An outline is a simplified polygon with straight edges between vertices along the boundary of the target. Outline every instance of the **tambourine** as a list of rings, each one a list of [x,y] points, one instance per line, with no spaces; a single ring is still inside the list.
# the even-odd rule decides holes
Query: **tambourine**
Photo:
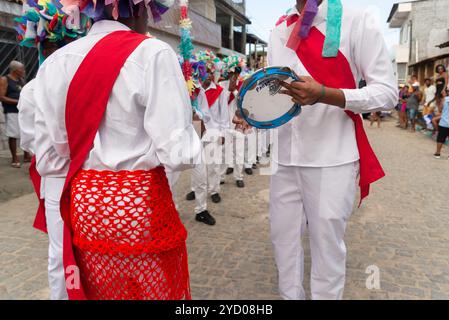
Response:
[[[298,103],[292,105],[291,96],[279,93],[282,88],[281,84],[283,81],[289,83],[299,80],[298,76],[288,67],[267,67],[259,70],[244,82],[240,90],[237,103],[238,107],[238,111],[247,123],[254,127],[261,129],[272,129],[282,126],[301,113],[301,107]]]

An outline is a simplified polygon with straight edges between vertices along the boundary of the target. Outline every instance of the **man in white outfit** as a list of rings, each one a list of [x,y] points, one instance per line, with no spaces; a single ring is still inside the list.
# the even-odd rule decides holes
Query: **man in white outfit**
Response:
[[[212,143],[215,143],[214,139],[206,133],[209,132],[219,132],[220,128],[220,124],[215,121],[210,115],[206,94],[204,89],[200,88],[197,100],[199,108],[201,112],[201,118],[197,115],[194,116],[194,125],[198,134],[202,139],[203,146],[202,155],[202,162],[194,167],[191,172],[191,183],[192,193],[187,197],[192,197],[193,194],[196,203],[195,208],[196,220],[204,223],[208,225],[215,225],[217,220],[208,212],[207,198],[209,189],[208,182],[212,180],[208,176],[214,176],[214,166],[208,165],[209,161],[214,160],[209,157],[206,160],[206,155],[205,148]],[[219,139],[218,135],[215,139]]]
[[[183,76],[177,64],[176,55],[168,45],[158,40],[139,36],[139,44],[123,62],[120,72],[106,101],[108,105],[85,160],[82,164],[82,171],[91,172],[129,173],[146,176],[146,180],[155,180],[144,188],[159,187],[158,194],[162,196],[160,208],[172,207],[168,198],[169,193],[162,165],[173,172],[191,167],[191,162],[196,163],[200,151],[199,140],[191,124],[191,107]],[[108,45],[113,44],[110,37],[127,37],[133,42],[137,35],[130,32],[131,28],[144,34],[146,30],[147,18],[145,4],[141,2],[130,8],[136,16],[131,19],[120,19],[121,23],[112,18],[97,21],[86,37],[66,46],[49,57],[42,65],[36,79],[33,97],[36,104],[34,124],[35,130],[35,149],[38,173],[43,177],[44,184],[47,226],[51,242],[53,233],[63,248],[58,254],[59,259],[64,258],[65,276],[69,273],[66,258],[73,248],[71,238],[63,242],[58,234],[62,223],[64,228],[64,241],[67,234],[67,224],[62,222],[59,201],[61,197],[62,185],[67,178],[73,157],[68,130],[68,124],[65,114],[72,78],[76,76],[91,52],[106,39]],[[84,291],[78,286],[66,286],[65,291],[69,298],[91,298],[94,286],[105,281],[88,284],[89,277],[84,277],[82,286],[89,285],[89,291]],[[153,285],[159,280],[154,277],[152,281],[144,280],[143,284]],[[188,267],[179,265],[176,269],[186,273]],[[108,272],[107,266],[98,264],[99,268],[102,272]],[[99,70],[105,65],[91,70],[98,78]],[[116,285],[108,294],[115,295],[118,290]],[[59,221],[51,220],[51,216],[59,214]],[[174,156],[172,151],[181,149],[179,156]],[[129,281],[129,276],[135,269],[119,282]],[[109,14],[115,10],[108,6],[105,12]],[[152,223],[158,223],[154,217],[155,208],[152,212]],[[165,273],[167,277],[176,277],[176,273]],[[132,292],[128,290],[120,293],[131,296]],[[180,259],[181,255],[174,253],[173,258]],[[185,281],[186,289],[180,288],[188,294],[187,281]],[[106,274],[109,281],[114,273]],[[170,91],[170,96],[160,93]],[[80,122],[76,126],[83,127],[84,123]],[[149,212],[144,209],[141,201],[142,212]],[[77,266],[69,261],[69,266]],[[88,268],[85,262],[83,271]],[[178,219],[176,215],[172,215],[173,219]],[[123,45],[130,45],[125,40]],[[109,55],[109,61],[114,58]],[[59,231],[53,232],[53,227]]]
[[[45,200],[45,213],[49,244],[48,255],[48,276],[51,300],[67,300],[67,296],[62,258],[63,226],[59,207],[61,195],[64,184],[64,178],[42,178],[41,183],[40,197]],[[33,94],[34,92],[34,86],[35,78],[23,88],[19,102],[19,122],[21,130],[21,148],[32,154],[35,154],[35,142],[34,121],[35,103]],[[55,154],[54,150],[50,151]]]
[[[359,160],[363,158],[360,168],[360,184],[363,198],[369,194],[369,184],[383,177],[383,172],[364,134],[360,113],[392,109],[396,103],[397,97],[391,61],[381,33],[370,15],[342,6],[340,0],[298,0],[295,7],[282,17],[271,34],[268,57],[270,66],[288,66],[301,77],[301,82],[286,84],[283,93],[291,96],[293,100],[303,106],[302,114],[279,129],[277,155],[273,155],[273,160],[277,163],[278,169],[271,179],[270,204],[271,234],[279,276],[279,290],[283,299],[306,299],[303,287],[304,253],[300,240],[307,226],[309,231],[312,263],[311,272],[311,299],[342,299],[345,281],[346,249],[344,239],[347,222],[352,212],[357,189],[356,180],[359,174]],[[367,87],[359,90],[355,85],[361,77],[367,80]]]
[[[221,181],[225,182],[225,175],[233,174],[236,184],[238,188],[245,188],[243,172],[245,170],[248,174],[252,174],[252,167],[256,160],[256,142],[254,134],[255,130],[251,128],[243,129],[232,123],[230,130],[226,130],[225,152],[224,161],[221,172]],[[228,107],[231,124],[238,108],[237,106],[238,94],[243,82],[239,77],[246,62],[237,56],[231,56],[224,59],[223,63],[224,67],[223,74],[226,79],[219,84],[229,93]],[[254,147],[254,150],[248,147]]]
[[[225,146],[224,161],[221,172],[221,181],[225,181],[225,175],[233,174],[237,187],[242,188],[244,187],[244,179],[243,172],[245,161],[245,145],[246,141],[244,133],[235,129],[235,125],[233,123],[230,129],[225,132]],[[235,98],[229,101],[229,106],[230,122],[233,118],[237,109],[236,100]],[[232,95],[236,96],[237,90],[234,92],[229,92],[232,80],[225,80],[219,84]]]
[[[203,146],[202,155],[203,161],[192,169],[191,181],[192,185],[192,191],[185,197],[189,201],[196,200],[195,212],[197,221],[210,225],[216,225],[216,220],[207,209],[207,195],[211,194],[211,200],[215,203],[221,202],[220,191],[220,186],[221,164],[223,150],[224,133],[229,126],[229,114],[226,106],[228,95],[226,91],[220,86],[215,84],[214,79],[214,68],[212,59],[207,62],[208,68],[208,76],[202,83],[202,87],[199,88],[197,101],[199,109],[202,113],[201,120],[198,116],[194,117],[194,121],[197,131],[202,138]],[[205,56],[201,52],[198,56]]]

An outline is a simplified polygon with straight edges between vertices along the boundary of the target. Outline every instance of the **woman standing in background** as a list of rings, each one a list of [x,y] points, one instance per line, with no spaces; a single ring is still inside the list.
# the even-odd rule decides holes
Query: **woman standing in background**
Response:
[[[437,92],[437,96],[441,95],[445,90],[448,87],[449,83],[448,74],[445,66],[441,64],[436,66],[436,72],[437,74],[435,84],[436,84]]]

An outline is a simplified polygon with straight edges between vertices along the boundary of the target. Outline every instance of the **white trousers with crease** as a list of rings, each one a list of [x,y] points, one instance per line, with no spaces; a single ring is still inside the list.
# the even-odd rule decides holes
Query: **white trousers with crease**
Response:
[[[275,252],[275,257],[279,275],[279,288],[282,298],[290,300],[298,300],[305,299],[305,293],[303,288],[304,268],[304,252],[301,241],[307,227],[309,232],[311,253],[311,299],[342,300],[345,282],[346,264],[346,248],[344,239],[347,221],[353,210],[356,192],[356,182],[360,165],[356,162],[345,165],[327,168],[291,167],[279,165],[278,171],[271,177],[270,196],[270,209],[271,237]]]
[[[196,203],[195,212],[197,214],[207,210],[207,199],[208,193],[212,195],[220,192],[220,181],[221,171],[222,149],[224,147],[217,142],[204,142],[203,147],[202,162],[194,167],[191,172],[191,187],[195,194]]]
[[[229,130],[226,132],[225,143],[224,161],[221,170],[221,180],[225,181],[225,175],[227,168],[233,168],[234,170],[233,175],[235,180],[239,181],[244,179],[243,172],[246,157],[245,154],[246,140],[246,136],[242,133],[235,130]]]
[[[60,200],[65,180],[64,178],[43,178],[44,184],[44,189],[46,216],[46,220],[48,232],[49,245],[48,256],[48,275],[50,290],[50,298],[53,300],[68,300],[63,263],[63,221],[60,212]]]
[[[257,160],[257,151],[258,147],[257,140],[257,134],[256,129],[253,129],[251,133],[247,134],[245,137],[245,163],[244,165],[245,169],[252,168],[253,164],[255,164]]]

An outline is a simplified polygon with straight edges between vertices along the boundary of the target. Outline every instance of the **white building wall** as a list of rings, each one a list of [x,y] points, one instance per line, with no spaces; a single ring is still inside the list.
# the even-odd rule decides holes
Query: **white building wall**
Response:
[[[190,0],[189,2],[189,6],[196,11],[205,17],[212,21],[216,22],[216,10],[215,1],[213,0]]]
[[[449,41],[449,19],[448,10],[449,0],[428,0],[426,1],[418,1],[413,3],[413,8],[410,15],[412,22],[412,48],[410,64],[443,55],[449,55],[449,48],[440,49],[436,46],[445,42]]]

